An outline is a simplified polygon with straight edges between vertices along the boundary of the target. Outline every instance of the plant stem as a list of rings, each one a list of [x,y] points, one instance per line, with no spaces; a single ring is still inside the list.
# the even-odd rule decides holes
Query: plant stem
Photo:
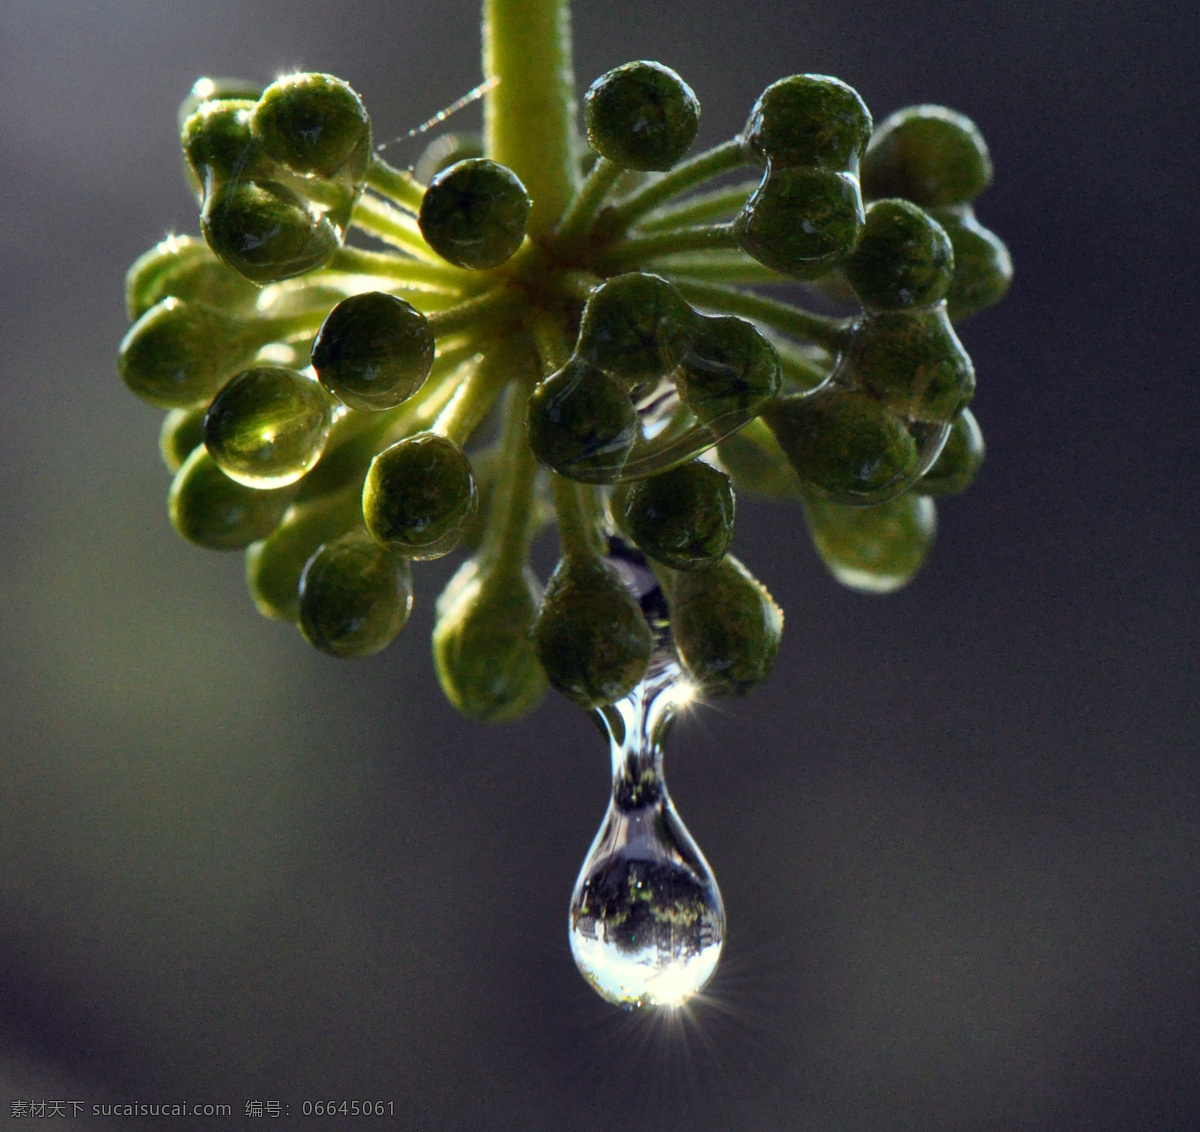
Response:
[[[845,345],[848,326],[845,322],[824,317],[754,293],[714,284],[692,282],[676,277],[675,284],[686,298],[716,311],[738,315],[761,322],[772,329],[813,342],[835,353]]]
[[[711,224],[679,229],[623,239],[611,245],[597,256],[598,264],[607,269],[634,268],[649,259],[678,253],[735,248],[732,224]]]
[[[485,97],[485,152],[490,158],[512,169],[525,185],[533,202],[527,230],[534,239],[552,230],[567,207],[579,178],[575,153],[575,90],[568,0],[483,0],[483,67],[485,80],[497,80]]]
[[[425,189],[409,172],[395,168],[375,154],[367,170],[366,183],[372,189],[402,207],[414,213],[419,213]]]
[[[426,318],[435,337],[467,330],[479,332],[498,327],[513,317],[527,301],[519,291],[499,287],[445,309],[429,313]]]
[[[638,225],[639,232],[654,232],[716,220],[741,209],[760,182],[754,181],[727,186],[694,196],[657,210],[643,218]]]
[[[365,232],[390,244],[427,263],[445,265],[445,261],[432,250],[425,241],[413,216],[369,194],[363,194],[356,203],[351,218],[351,223]]]
[[[690,280],[734,284],[753,283],[783,285],[794,284],[795,280],[760,264],[739,250],[714,249],[705,251],[673,255],[645,263],[644,269],[670,277],[685,276]]]
[[[604,235],[609,237],[621,234],[641,217],[658,206],[713,177],[740,167],[747,163],[746,152],[739,137],[733,138],[677,166],[669,172],[645,185],[612,209],[605,212],[600,225]]]
[[[558,242],[565,249],[569,249],[582,240],[596,215],[615,184],[624,171],[605,157],[599,156],[563,217],[557,233]]]

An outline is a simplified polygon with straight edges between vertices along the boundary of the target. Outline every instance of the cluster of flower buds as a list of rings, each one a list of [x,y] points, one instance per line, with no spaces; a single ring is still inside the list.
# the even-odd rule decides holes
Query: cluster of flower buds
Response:
[[[798,74],[767,87],[738,137],[690,158],[701,107],[681,77],[657,63],[632,62],[599,78],[583,101],[587,145],[573,198],[555,227],[529,237],[530,198],[520,178],[463,134],[437,139],[411,173],[391,167],[372,151],[370,121],[357,93],[329,74],[291,74],[262,89],[236,80],[200,80],[180,111],[186,170],[200,201],[201,238],[172,235],[134,262],[126,283],[132,327],[120,348],[119,372],[133,393],[167,412],[161,435],[172,525],[191,543],[215,549],[246,548],[248,588],[264,615],[296,623],[308,642],[335,657],[371,656],[402,630],[414,600],[411,563],[466,549],[468,556],[439,599],[432,649],[447,698],[473,719],[514,720],[535,706],[548,683],[586,708],[623,698],[645,675],[653,631],[606,549],[612,535],[638,547],[660,577],[680,661],[706,696],[742,695],[766,677],[779,645],[783,616],[766,590],[730,553],[737,490],[800,501],[819,553],[840,582],[863,590],[893,590],[918,570],[935,534],[934,496],[965,490],[982,462],[983,440],[968,407],[976,377],[953,325],[1002,297],[1012,273],[1005,246],[975,220],[971,204],[992,178],[986,146],[968,119],[938,106],[902,109],[877,128],[857,92],[833,77]],[[835,319],[754,291],[753,286],[791,284],[857,301],[860,314]],[[549,520],[557,521],[562,559],[544,589],[528,564],[531,543]],[[729,183],[739,168],[759,169],[759,181]],[[374,249],[346,242],[354,229],[377,242]]]

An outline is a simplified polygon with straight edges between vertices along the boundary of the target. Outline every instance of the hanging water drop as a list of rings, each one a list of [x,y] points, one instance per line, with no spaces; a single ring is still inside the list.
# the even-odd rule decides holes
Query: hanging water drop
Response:
[[[663,743],[677,710],[687,702],[692,692],[675,655],[663,593],[641,554],[612,538],[609,557],[639,601],[657,639],[646,677],[628,697],[595,713],[611,741],[613,776],[609,808],[577,879],[570,905],[569,936],[572,954],[584,978],[603,998],[626,1009],[679,1005],[705,985],[715,970],[723,945],[725,913],[717,883],[704,857],[673,808],[663,775]]]

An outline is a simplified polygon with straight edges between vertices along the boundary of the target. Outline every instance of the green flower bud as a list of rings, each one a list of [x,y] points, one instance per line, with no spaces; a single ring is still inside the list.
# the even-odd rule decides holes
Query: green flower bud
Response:
[[[690,344],[696,323],[696,314],[675,286],[659,276],[641,272],[633,272],[610,278],[592,291],[584,308],[575,355],[630,385],[668,375],[682,360]]]
[[[245,358],[246,352],[239,324],[211,308],[169,297],[147,310],[128,331],[119,347],[118,372],[131,391],[144,400],[160,408],[184,408],[211,397]]]
[[[174,474],[196,447],[203,443],[203,421],[207,408],[207,404],[202,403],[188,408],[178,408],[169,411],[164,418],[159,435],[159,451],[164,463],[169,471]]]
[[[264,540],[253,543],[246,551],[246,582],[251,596],[260,613],[272,619],[295,622],[299,615],[299,585],[304,566],[322,544],[333,541],[352,529],[362,527],[361,490],[355,485],[332,494],[304,502],[297,502],[288,510],[278,528]]]
[[[204,101],[184,122],[181,131],[181,142],[186,162],[202,186],[223,182],[236,177],[249,176],[251,168],[260,164],[249,121],[255,103],[242,99]]]
[[[871,395],[834,386],[810,394],[779,398],[762,415],[802,481],[823,495],[841,503],[867,505],[886,501],[906,489],[918,474],[920,459],[917,443],[901,421]]]
[[[537,657],[532,635],[542,598],[541,586],[527,565],[503,559],[474,557],[464,562],[438,599],[432,642],[435,664],[441,688],[453,706],[468,718],[490,722],[507,722],[526,716],[542,698],[547,681]]]
[[[767,676],[776,656],[782,636],[783,613],[764,586],[733,556],[728,554],[718,563],[703,569],[674,575],[670,587],[671,624],[678,655],[690,675],[700,686],[706,699],[745,695]]]
[[[901,199],[888,199],[872,203],[867,209],[865,223],[854,251],[844,266],[845,275],[867,310],[894,310],[931,307],[945,297],[951,283],[955,260],[951,239],[939,223],[914,204]]]
[[[321,546],[305,566],[300,583],[297,624],[306,640],[319,650],[338,658],[358,658],[374,655],[390,644],[404,627],[413,604],[411,568],[405,560],[394,555],[361,531],[353,531]]]
[[[771,168],[734,222],[734,235],[743,251],[765,266],[800,279],[814,279],[825,274],[852,252],[865,216],[857,178],[849,174],[803,167],[777,169]]]
[[[243,180],[221,186],[207,195],[201,217],[202,231],[210,247],[228,266],[256,283],[268,283],[303,274],[325,264],[340,247],[342,234],[326,214],[309,206],[303,198],[281,183]]]
[[[927,208],[972,201],[991,183],[992,165],[985,142],[974,123],[963,115],[942,106],[923,105],[905,108],[890,115],[877,129],[863,158],[861,172],[863,191],[869,198],[902,197]]]
[[[174,297],[227,311],[247,312],[254,307],[260,293],[259,289],[218,260],[202,240],[189,236],[171,235],[140,256],[131,266],[126,275],[126,303],[130,319],[135,320],[164,298]]]
[[[1013,276],[1012,261],[1007,248],[995,233],[978,223],[969,204],[935,210],[934,216],[950,237],[954,250],[954,273],[947,297],[947,313],[953,322],[960,322],[999,301],[1007,291]]]
[[[565,475],[621,467],[640,434],[639,418],[627,391],[607,373],[575,357],[565,367],[538,384],[528,400],[527,431],[531,446],[539,460]]]
[[[430,181],[423,198],[418,219],[420,229],[425,239],[438,254],[454,265],[470,269],[485,269],[499,266],[515,253],[523,241],[531,202],[524,185],[511,170],[489,159],[476,158],[460,161],[439,173]]]
[[[443,134],[431,141],[413,166],[413,176],[418,182],[427,183],[439,173],[460,161],[485,156],[482,134],[468,131]]]
[[[460,541],[477,508],[477,491],[470,463],[460,447],[450,439],[428,431],[402,440],[377,455],[370,464],[363,490],[363,512],[367,530],[378,541],[407,558],[430,559],[449,553]]]
[[[931,311],[898,311],[873,314],[857,322],[841,366],[857,381],[878,395],[894,413],[911,419],[930,422],[949,421],[970,401],[975,389],[974,368],[951,325],[943,305]]]
[[[583,708],[599,707],[622,699],[640,682],[646,671],[652,649],[652,633],[637,601],[622,582],[615,568],[600,558],[570,556],[560,561],[548,584],[534,632],[537,655],[552,686]]]
[[[799,166],[817,167],[834,171],[854,171],[871,135],[872,118],[864,102],[854,89],[838,79],[829,76],[806,74],[781,79],[767,87],[752,109],[743,136],[749,147],[775,169]]]
[[[647,556],[679,570],[690,570],[708,566],[720,560],[728,548],[733,532],[735,505],[729,476],[703,461],[695,460],[670,470],[638,481],[620,495],[619,524]]]
[[[200,547],[218,550],[240,549],[270,534],[278,525],[295,495],[295,489],[291,487],[273,490],[260,490],[244,486],[228,478],[203,447],[197,447],[175,474],[168,496],[168,507],[171,524],[184,539]]]
[[[619,167],[644,171],[664,171],[670,169],[690,147],[698,131],[700,106],[691,88],[671,69],[655,62],[635,61],[610,70],[591,85],[584,98],[584,112],[588,143],[595,150]]]
[[[298,481],[316,464],[323,452],[330,432],[332,406],[329,396],[317,382],[292,369],[260,365],[237,374],[220,390],[204,417],[203,429],[205,446],[223,472],[239,483],[258,488],[280,487]]]
[[[778,394],[781,383],[780,361],[774,348],[750,322],[734,316],[698,316],[691,344],[674,378],[679,395],[700,421],[706,423],[718,421],[730,414],[753,417]]]
[[[254,136],[269,157],[299,173],[331,178],[338,176],[360,184],[371,159],[371,131],[369,118],[361,99],[349,85],[332,75],[317,73],[300,73],[281,77],[264,90],[252,116],[251,125]]]
[[[914,490],[930,495],[954,495],[966,490],[976,479],[985,455],[984,439],[979,425],[969,409],[963,409],[952,423],[949,435],[939,455],[930,468],[918,482]]]
[[[933,543],[936,531],[936,508],[931,499],[907,492],[881,505],[865,507],[854,507],[832,502],[811,494],[805,496],[805,511],[814,544],[821,558],[835,579],[849,588],[868,593],[887,593],[902,587],[914,576],[923,564]]]
[[[411,397],[423,385],[432,367],[435,350],[434,336],[423,313],[404,300],[382,292],[369,292],[344,299],[333,308],[325,320],[312,346],[312,364],[325,388],[350,408],[361,410],[391,409]]]
[[[216,100],[228,101],[235,100],[253,103],[257,101],[262,91],[262,85],[245,79],[204,77],[197,80],[180,105],[177,114],[178,124],[181,132],[186,121],[205,103]]]

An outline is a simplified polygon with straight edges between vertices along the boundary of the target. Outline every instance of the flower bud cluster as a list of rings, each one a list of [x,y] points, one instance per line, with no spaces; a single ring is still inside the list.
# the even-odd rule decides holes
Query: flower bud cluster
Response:
[[[984,442],[968,406],[976,376],[953,325],[1001,297],[1012,274],[1005,247],[973,217],[973,201],[992,178],[986,146],[968,119],[939,107],[910,107],[876,127],[856,91],[830,76],[796,75],[767,87],[738,137],[691,158],[701,108],[690,86],[663,65],[639,60],[607,72],[586,92],[583,127],[595,157],[556,227],[529,238],[530,197],[520,178],[463,134],[435,141],[412,173],[393,168],[372,152],[370,121],[359,95],[328,74],[287,75],[263,89],[237,80],[200,80],[179,113],[187,173],[199,197],[201,237],[171,236],[134,262],[126,281],[131,328],[120,348],[118,371],[134,394],[166,411],[159,449],[173,476],[168,513],[180,535],[203,548],[245,550],[248,588],[261,613],[295,623],[309,643],[335,657],[371,656],[402,630],[413,604],[413,563],[465,549],[469,554],[438,600],[432,650],[447,698],[472,719],[512,720],[533,709],[548,684],[588,709],[623,698],[644,676],[654,640],[649,621],[605,549],[613,535],[639,547],[660,577],[681,662],[707,696],[742,695],[766,677],[779,646],[783,615],[766,590],[731,553],[737,490],[799,500],[819,553],[839,581],[862,590],[891,590],[914,576],[937,526],[933,496],[964,491],[979,470]],[[858,302],[858,314],[834,319],[752,289],[795,282]],[[528,564],[531,544],[548,521],[558,524],[562,559],[544,587]],[[759,171],[759,182],[730,185],[723,176],[745,166]],[[386,245],[381,252],[348,241],[356,230]]]

